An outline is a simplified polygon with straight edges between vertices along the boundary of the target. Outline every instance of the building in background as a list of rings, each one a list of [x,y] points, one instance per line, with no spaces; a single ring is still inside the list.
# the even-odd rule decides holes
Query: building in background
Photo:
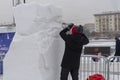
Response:
[[[120,30],[120,12],[105,12],[107,13],[96,14],[94,15],[95,19],[95,31],[98,32],[117,32],[115,31],[119,32]]]
[[[95,28],[94,23],[86,23],[84,26],[86,30],[87,30],[91,33],[95,31]]]

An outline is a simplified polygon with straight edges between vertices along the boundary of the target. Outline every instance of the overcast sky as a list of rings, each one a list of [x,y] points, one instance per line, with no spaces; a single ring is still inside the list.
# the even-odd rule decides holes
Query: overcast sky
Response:
[[[73,22],[77,24],[93,23],[94,21],[94,14],[99,13],[110,11],[120,11],[120,0],[26,0],[26,2],[36,1],[37,2],[43,4],[47,3],[51,3],[61,7],[63,11],[63,17],[64,21],[69,22]],[[7,23],[12,22],[13,16],[12,4],[12,0],[0,0],[0,23]]]

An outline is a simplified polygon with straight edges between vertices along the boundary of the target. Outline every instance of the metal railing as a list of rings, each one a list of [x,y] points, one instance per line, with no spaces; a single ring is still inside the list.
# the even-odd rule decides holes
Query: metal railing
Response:
[[[79,78],[79,80],[86,80],[89,75],[90,77],[90,75],[98,73],[98,74],[102,74],[106,79],[107,80],[108,76],[107,78],[107,72],[108,74],[107,69],[108,71],[107,66],[107,61],[105,57],[99,56],[101,57],[95,56],[81,56],[80,65]]]
[[[115,56],[108,59],[108,76],[109,80],[120,80],[120,56]],[[114,59],[114,61],[110,61],[113,60]]]
[[[88,56],[84,55],[86,56],[81,56],[80,63],[79,76],[79,80],[86,80],[88,76],[98,73],[96,74],[100,74],[104,76],[105,78],[105,80],[120,80],[120,61],[117,61],[117,58],[120,59],[120,56],[110,57],[110,58],[99,56],[101,57],[95,56]],[[114,61],[110,61],[113,59],[115,58],[115,60]],[[72,80],[70,76],[69,79],[70,80]]]

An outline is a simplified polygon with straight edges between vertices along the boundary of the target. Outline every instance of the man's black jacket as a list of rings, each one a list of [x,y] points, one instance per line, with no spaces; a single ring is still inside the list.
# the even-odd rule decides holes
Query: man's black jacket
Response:
[[[89,41],[87,37],[82,33],[83,34],[79,33],[81,34],[77,34],[67,35],[66,32],[70,29],[67,28],[63,29],[60,33],[60,35],[65,42],[65,50],[61,65],[62,67],[67,69],[71,69],[75,68],[78,69],[80,64],[80,58],[83,46],[84,45],[89,43]]]

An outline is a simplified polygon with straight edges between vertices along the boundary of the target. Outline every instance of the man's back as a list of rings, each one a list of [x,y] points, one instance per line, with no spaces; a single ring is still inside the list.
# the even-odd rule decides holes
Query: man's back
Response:
[[[65,42],[65,50],[63,58],[62,65],[61,66],[65,68],[79,68],[80,60],[80,58],[82,50],[83,45],[87,44],[89,41],[87,37],[82,33],[68,35],[65,33],[69,30],[66,28],[60,32],[60,35]]]

